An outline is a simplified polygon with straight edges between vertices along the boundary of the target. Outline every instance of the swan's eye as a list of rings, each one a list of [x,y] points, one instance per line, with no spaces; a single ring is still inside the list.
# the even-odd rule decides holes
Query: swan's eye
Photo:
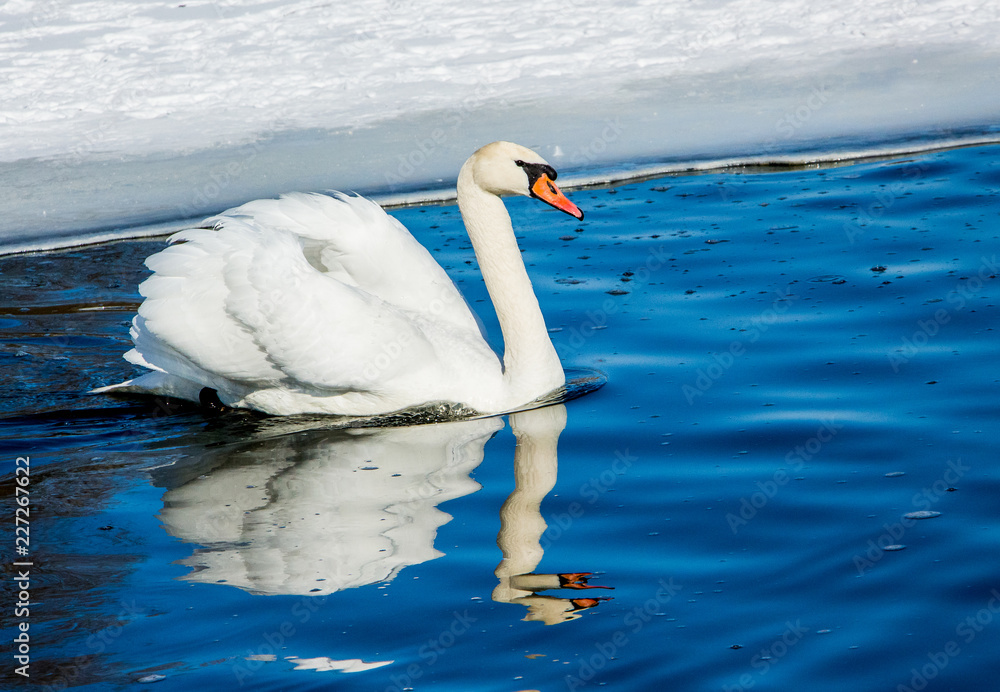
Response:
[[[515,160],[514,163],[523,169],[528,177],[529,187],[533,186],[540,177],[545,176],[552,180],[557,179],[557,173],[550,165],[542,163],[531,163],[520,160]]]

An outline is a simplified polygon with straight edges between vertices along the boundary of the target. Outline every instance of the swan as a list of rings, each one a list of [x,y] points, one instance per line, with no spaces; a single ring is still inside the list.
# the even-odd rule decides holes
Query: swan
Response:
[[[461,167],[457,183],[458,205],[505,341],[502,360],[488,345],[474,315],[447,273],[401,224],[373,202],[357,195],[286,194],[278,199],[255,200],[206,220],[205,225],[171,235],[168,247],[145,260],[152,273],[138,288],[144,299],[129,330],[134,346],[123,358],[152,372],[94,392],[156,394],[278,415],[311,414],[374,416],[443,401],[479,414],[504,413],[526,405],[566,383],[562,366],[551,342],[501,195],[516,194],[534,197],[580,220],[584,213],[555,186],[556,172],[537,152],[503,140],[481,147]]]

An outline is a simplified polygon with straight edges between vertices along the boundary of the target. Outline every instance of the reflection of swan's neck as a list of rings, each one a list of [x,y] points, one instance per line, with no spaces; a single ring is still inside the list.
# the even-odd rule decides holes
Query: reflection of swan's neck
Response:
[[[504,376],[512,397],[519,398],[514,404],[524,403],[562,385],[564,377],[558,356],[549,338],[541,311],[523,262],[506,208],[499,197],[482,189],[473,179],[472,166],[467,163],[460,172],[457,188],[459,207],[488,291],[494,305],[504,340]]]
[[[502,506],[500,514],[501,526],[497,541],[504,557],[494,574],[501,580],[494,594],[494,599],[506,602],[531,593],[511,586],[511,577],[528,574],[538,565],[543,555],[540,539],[547,526],[540,511],[541,502],[555,484],[557,475],[557,448],[559,435],[565,425],[566,416],[565,407],[559,405],[512,415],[510,421],[517,440],[514,463],[516,487]]]

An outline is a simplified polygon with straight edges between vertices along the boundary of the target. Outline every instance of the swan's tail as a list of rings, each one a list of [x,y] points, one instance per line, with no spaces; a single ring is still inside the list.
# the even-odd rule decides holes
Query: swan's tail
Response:
[[[88,393],[93,394],[137,394],[165,396],[199,403],[199,396],[203,385],[161,371],[153,371],[138,377],[119,383],[94,389]]]

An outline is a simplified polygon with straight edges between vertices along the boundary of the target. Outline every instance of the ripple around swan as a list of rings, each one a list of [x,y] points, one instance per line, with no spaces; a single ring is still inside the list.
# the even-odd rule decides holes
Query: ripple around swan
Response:
[[[279,417],[272,417],[236,409],[227,410],[222,416],[234,422],[241,421],[251,426],[260,434],[286,434],[306,430],[331,430],[361,428],[387,428],[429,425],[504,416],[568,402],[600,389],[607,383],[607,376],[596,370],[577,368],[566,368],[566,384],[522,407],[493,414],[484,414],[463,405],[449,402],[432,402],[386,414],[373,416],[354,416],[302,415]]]
[[[606,384],[608,378],[600,371],[575,368],[565,370],[566,383],[561,387],[521,407],[493,414],[484,414],[460,404],[444,402],[434,402],[379,416],[357,417],[325,417],[325,421],[334,427],[393,427],[430,424],[508,415],[567,402],[597,390]]]

